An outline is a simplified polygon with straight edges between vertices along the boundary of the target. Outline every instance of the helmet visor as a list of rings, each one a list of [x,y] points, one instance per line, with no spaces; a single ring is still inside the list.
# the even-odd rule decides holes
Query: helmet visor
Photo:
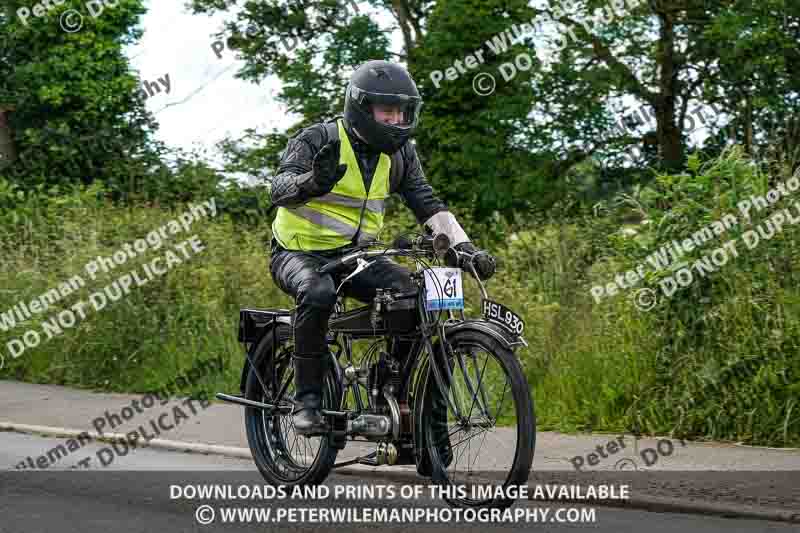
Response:
[[[369,112],[376,121],[398,127],[407,128],[413,126],[417,121],[422,102],[419,96],[400,94],[392,94],[368,92],[353,86],[351,90],[351,97],[364,109]]]

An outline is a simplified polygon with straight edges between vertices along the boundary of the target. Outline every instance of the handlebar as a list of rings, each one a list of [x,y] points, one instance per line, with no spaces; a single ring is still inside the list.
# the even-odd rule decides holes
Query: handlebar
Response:
[[[453,264],[462,269],[471,273],[477,281],[484,299],[489,298],[484,285],[477,273],[473,262],[474,258],[484,252],[479,251],[473,254],[460,251],[450,247],[450,239],[443,234],[419,237],[412,240],[404,237],[396,238],[392,248],[380,250],[367,250],[363,249],[349,253],[318,268],[320,274],[332,273],[347,265],[358,262],[359,266],[343,281],[339,288],[349,279],[368,266],[363,260],[381,256],[408,256],[412,252],[421,252],[425,255],[443,257],[447,256],[455,261],[445,260],[449,264]],[[377,241],[374,245],[380,245]]]
[[[397,237],[393,243],[393,247],[405,250],[412,250],[416,248],[428,252],[432,252],[440,257],[446,254],[450,248],[451,241],[446,234],[441,233],[429,236],[420,236],[412,240],[404,236]]]
[[[391,248],[383,250],[361,250],[347,254],[322,266],[317,270],[321,274],[333,273],[346,265],[354,263],[359,259],[365,259],[380,256],[407,256],[410,252],[415,251],[442,257],[450,253],[457,253],[458,264],[461,264],[461,256],[471,256],[465,253],[457,251],[450,247],[450,239],[446,234],[440,233],[432,236],[422,236],[412,239],[402,236],[395,239]]]

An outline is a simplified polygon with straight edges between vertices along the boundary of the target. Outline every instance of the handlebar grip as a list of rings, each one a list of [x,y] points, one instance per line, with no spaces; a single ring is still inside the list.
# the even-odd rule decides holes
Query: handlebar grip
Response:
[[[432,235],[418,237],[412,240],[404,235],[398,236],[393,242],[392,247],[403,250],[412,250],[416,248],[423,250],[432,252],[439,256],[444,255],[450,247],[450,240],[448,236],[443,233]]]
[[[414,247],[414,242],[403,235],[399,235],[393,242],[392,247],[403,250],[410,250]]]

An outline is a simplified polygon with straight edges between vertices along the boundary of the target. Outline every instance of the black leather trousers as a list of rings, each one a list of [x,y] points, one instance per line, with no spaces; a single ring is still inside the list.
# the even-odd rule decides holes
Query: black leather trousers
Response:
[[[327,357],[328,347],[326,340],[329,319],[334,309],[337,297],[336,292],[338,285],[353,269],[334,276],[330,274],[320,275],[316,270],[322,265],[345,254],[346,250],[327,252],[309,252],[285,250],[273,240],[270,261],[270,271],[273,279],[282,290],[295,298],[296,306],[294,320],[294,338],[296,355],[303,357]],[[346,284],[340,293],[369,304],[375,296],[378,288],[389,288],[410,291],[414,289],[409,270],[385,257],[375,258],[373,265],[353,278]],[[392,353],[402,361],[411,348],[411,341],[396,342]],[[321,383],[298,384],[298,391],[321,391]]]

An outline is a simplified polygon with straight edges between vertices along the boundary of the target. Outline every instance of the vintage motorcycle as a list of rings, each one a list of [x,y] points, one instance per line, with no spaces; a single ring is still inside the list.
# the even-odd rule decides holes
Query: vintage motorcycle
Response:
[[[371,264],[376,257],[409,257],[418,265],[411,275],[416,291],[379,290],[371,304],[347,311],[341,295],[329,322],[328,344],[332,347],[329,369],[324,382],[322,406],[330,431],[319,437],[298,436],[292,428],[293,390],[293,309],[240,309],[238,340],[245,345],[246,358],[240,384],[242,395],[216,394],[219,399],[245,406],[245,423],[249,446],[256,464],[266,481],[273,485],[310,485],[322,483],[332,469],[357,463],[374,466],[425,463],[433,483],[440,485],[450,506],[508,508],[513,502],[502,488],[526,484],[533,461],[536,423],[530,388],[514,351],[523,344],[524,320],[503,305],[490,299],[472,264],[473,256],[452,249],[446,234],[399,238],[389,247],[375,241],[321,267],[319,272],[332,274],[337,282],[344,276],[337,291]],[[465,318],[462,271],[469,271],[480,286],[482,318]],[[375,445],[373,452],[335,464],[338,452],[349,441],[361,440]],[[412,351],[400,361],[390,355],[388,345],[396,339],[411,341]],[[445,259],[460,268],[431,267],[430,262]],[[356,357],[354,340],[371,344]],[[446,491],[446,485],[467,487],[471,490]]]

